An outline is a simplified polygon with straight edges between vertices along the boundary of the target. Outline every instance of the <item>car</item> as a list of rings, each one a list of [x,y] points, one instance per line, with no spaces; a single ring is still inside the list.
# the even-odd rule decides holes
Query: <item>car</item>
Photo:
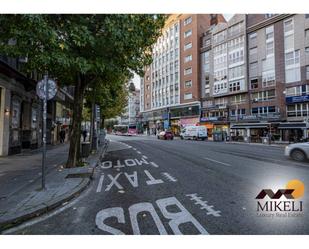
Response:
[[[173,140],[174,136],[172,132],[170,131],[161,131],[157,136],[158,139],[160,139],[169,140],[167,139]]]
[[[306,143],[299,143],[291,144],[285,147],[285,156],[290,157],[294,160],[299,161],[305,161],[309,159],[309,142],[304,142]]]
[[[189,139],[198,140],[198,139],[202,140],[206,140],[208,137],[207,133],[207,129],[205,126],[201,126],[193,125],[192,126],[188,126],[184,127],[180,134],[180,138],[183,139]]]

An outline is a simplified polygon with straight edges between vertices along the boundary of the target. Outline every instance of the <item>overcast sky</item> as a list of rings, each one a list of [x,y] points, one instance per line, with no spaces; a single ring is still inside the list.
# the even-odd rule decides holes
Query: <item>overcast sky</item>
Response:
[[[137,89],[140,89],[140,76],[139,76],[136,74],[134,74],[133,82]],[[223,14],[226,20],[228,21],[234,14]]]

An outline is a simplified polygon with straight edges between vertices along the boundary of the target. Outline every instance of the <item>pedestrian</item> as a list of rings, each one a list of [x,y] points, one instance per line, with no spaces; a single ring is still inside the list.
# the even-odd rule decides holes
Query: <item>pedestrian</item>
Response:
[[[87,131],[85,128],[82,133],[83,138],[83,142],[85,142],[87,137]]]
[[[65,129],[62,127],[59,134],[60,138],[60,143],[64,143],[66,134]]]

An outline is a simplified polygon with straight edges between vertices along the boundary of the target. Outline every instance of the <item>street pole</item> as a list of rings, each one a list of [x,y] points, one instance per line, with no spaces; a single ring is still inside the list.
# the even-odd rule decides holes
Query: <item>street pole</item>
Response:
[[[45,176],[46,158],[46,128],[47,110],[48,91],[49,88],[48,83],[48,77],[47,73],[44,77],[45,85],[44,89],[45,95],[43,99],[43,144],[42,163],[42,190],[45,190]]]

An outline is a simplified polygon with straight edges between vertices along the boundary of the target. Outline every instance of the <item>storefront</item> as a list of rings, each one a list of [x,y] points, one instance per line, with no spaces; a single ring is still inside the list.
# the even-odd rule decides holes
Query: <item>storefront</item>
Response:
[[[287,142],[299,142],[303,140],[307,140],[309,137],[309,127],[307,123],[305,122],[288,122],[284,123],[280,123],[279,127],[277,128],[280,130],[282,141]]]
[[[270,123],[239,123],[237,124],[231,125],[231,130],[230,134],[232,142],[233,141],[238,141],[251,142],[262,143],[263,136],[264,137],[266,137],[269,131],[270,127]]]
[[[211,140],[213,139],[213,135],[214,125],[213,121],[217,120],[217,118],[213,117],[202,117],[201,119],[200,117],[200,122],[199,124],[204,126],[208,129],[207,130],[208,139]]]

